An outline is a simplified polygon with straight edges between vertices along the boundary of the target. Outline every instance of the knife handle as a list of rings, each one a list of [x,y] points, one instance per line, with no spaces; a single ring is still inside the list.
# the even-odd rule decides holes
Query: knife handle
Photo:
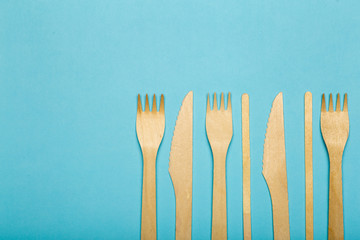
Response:
[[[191,238],[192,213],[192,194],[190,190],[190,192],[184,191],[180,192],[176,192],[176,240],[190,240]]]
[[[152,151],[143,151],[143,175],[142,198],[142,205],[141,228],[141,240],[156,240],[156,179],[155,175],[156,171],[156,152]]]
[[[212,219],[212,239],[215,240],[221,239],[222,240],[227,239],[227,219],[226,196],[226,150],[224,151],[213,151],[214,158],[213,187],[213,196]]]
[[[342,152],[337,154],[330,153],[330,169],[329,192],[329,216],[328,237],[329,240],[337,239],[344,239],[343,211],[342,185]]]
[[[287,196],[287,192],[282,192],[284,191],[279,192],[275,192],[270,189],[272,201],[273,215],[274,240],[290,240],[290,233],[289,218],[288,205],[289,207]]]

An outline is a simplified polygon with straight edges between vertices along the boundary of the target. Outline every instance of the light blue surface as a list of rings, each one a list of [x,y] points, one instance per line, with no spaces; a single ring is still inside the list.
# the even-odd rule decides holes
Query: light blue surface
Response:
[[[140,239],[140,225],[142,165],[140,148],[137,141],[135,127],[137,93],[165,94],[166,120],[165,135],[157,158],[157,227],[159,239],[175,239],[175,207],[173,187],[168,172],[168,160],[172,135],[178,111],[183,98],[190,89],[194,91],[193,215],[193,239],[210,239],[211,228],[212,158],[205,132],[206,93],[232,91],[234,136],[228,153],[227,168],[228,239],[242,239],[241,93],[250,94],[252,235],[254,239],[272,239],[272,217],[270,196],[261,172],[265,128],[272,101],[278,92],[284,91],[285,132],[290,214],[291,239],[305,239],[305,211],[303,97],[306,90],[312,91],[314,100],[314,230],[316,239],[327,239],[328,179],[329,166],[326,149],[321,137],[319,120],[321,93],[349,93],[350,134],[343,161],[345,239],[355,239],[360,237],[360,160],[358,143],[360,138],[360,1],[284,1],[69,1],[18,1],[2,0],[0,4],[0,239]]]

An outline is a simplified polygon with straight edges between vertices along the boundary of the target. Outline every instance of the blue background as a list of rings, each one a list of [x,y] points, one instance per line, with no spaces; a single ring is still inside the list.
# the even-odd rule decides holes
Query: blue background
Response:
[[[234,136],[228,153],[227,171],[228,239],[242,239],[242,168],[241,145],[241,93],[250,94],[252,235],[254,239],[272,239],[272,217],[270,196],[261,172],[265,128],[272,101],[278,92],[284,91],[285,128],[291,239],[305,239],[305,211],[303,97],[307,90],[313,92],[314,122],[314,230],[316,239],[327,239],[328,184],[329,168],[327,152],[320,133],[320,113],[321,93],[349,93],[350,135],[343,159],[344,218],[346,239],[358,239],[360,232],[359,149],[357,145],[360,137],[360,13],[360,2],[354,0],[288,1],[284,0],[268,1],[69,1],[19,1],[1,0],[0,5],[0,237],[4,239],[140,239],[142,158],[135,131],[137,94],[165,94],[166,122],[165,134],[157,158],[157,227],[159,239],[175,239],[175,202],[173,189],[168,170],[170,144],[177,114],[183,98],[190,89],[194,91],[193,213],[193,239],[210,239],[211,228],[212,157],[205,130],[206,93],[232,92]]]

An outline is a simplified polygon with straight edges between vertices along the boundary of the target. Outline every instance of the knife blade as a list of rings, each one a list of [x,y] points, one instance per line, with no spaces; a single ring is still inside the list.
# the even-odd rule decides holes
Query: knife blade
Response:
[[[265,137],[263,161],[263,170],[262,172],[270,192],[272,202],[273,216],[274,240],[282,239],[290,239],[289,223],[289,219],[287,179],[285,147],[284,125],[283,106],[283,96],[281,91],[274,100],[269,117]]]
[[[169,171],[172,181],[175,193],[176,207],[176,239],[191,239],[192,208],[192,159],[193,137],[193,93],[191,90],[185,97],[182,103],[178,116],[171,145],[169,167]]]

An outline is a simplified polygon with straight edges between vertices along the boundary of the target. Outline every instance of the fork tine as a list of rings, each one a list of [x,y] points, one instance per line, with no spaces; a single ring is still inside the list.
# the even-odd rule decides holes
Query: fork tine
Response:
[[[345,93],[344,102],[343,107],[343,111],[348,112],[348,106],[347,93]]]
[[[329,112],[333,112],[334,110],[333,103],[332,94],[330,94],[329,105]]]
[[[216,93],[214,93],[213,109],[214,110],[218,110],[217,100]]]
[[[148,94],[146,94],[145,108],[145,112],[149,112],[150,111],[149,104]]]
[[[160,105],[159,113],[160,111],[160,113],[164,114],[164,96],[165,95],[161,94]]]
[[[221,95],[220,104],[220,110],[225,110],[225,105],[224,94],[222,91]]]
[[[340,94],[339,93],[337,94],[336,105],[335,110],[336,112],[340,112],[341,111],[340,102]]]
[[[322,94],[321,110],[321,112],[326,112],[325,96],[325,94]]]
[[[153,97],[153,101],[152,112],[157,112],[156,96],[154,93]]]
[[[140,94],[138,94],[138,98],[137,111],[138,113],[142,112],[142,106],[141,101]]]
[[[209,94],[208,92],[207,101],[207,112],[211,111],[210,102],[209,98]]]
[[[231,110],[230,111],[232,110],[231,101],[231,94],[229,91],[228,95],[228,99],[227,110]]]

